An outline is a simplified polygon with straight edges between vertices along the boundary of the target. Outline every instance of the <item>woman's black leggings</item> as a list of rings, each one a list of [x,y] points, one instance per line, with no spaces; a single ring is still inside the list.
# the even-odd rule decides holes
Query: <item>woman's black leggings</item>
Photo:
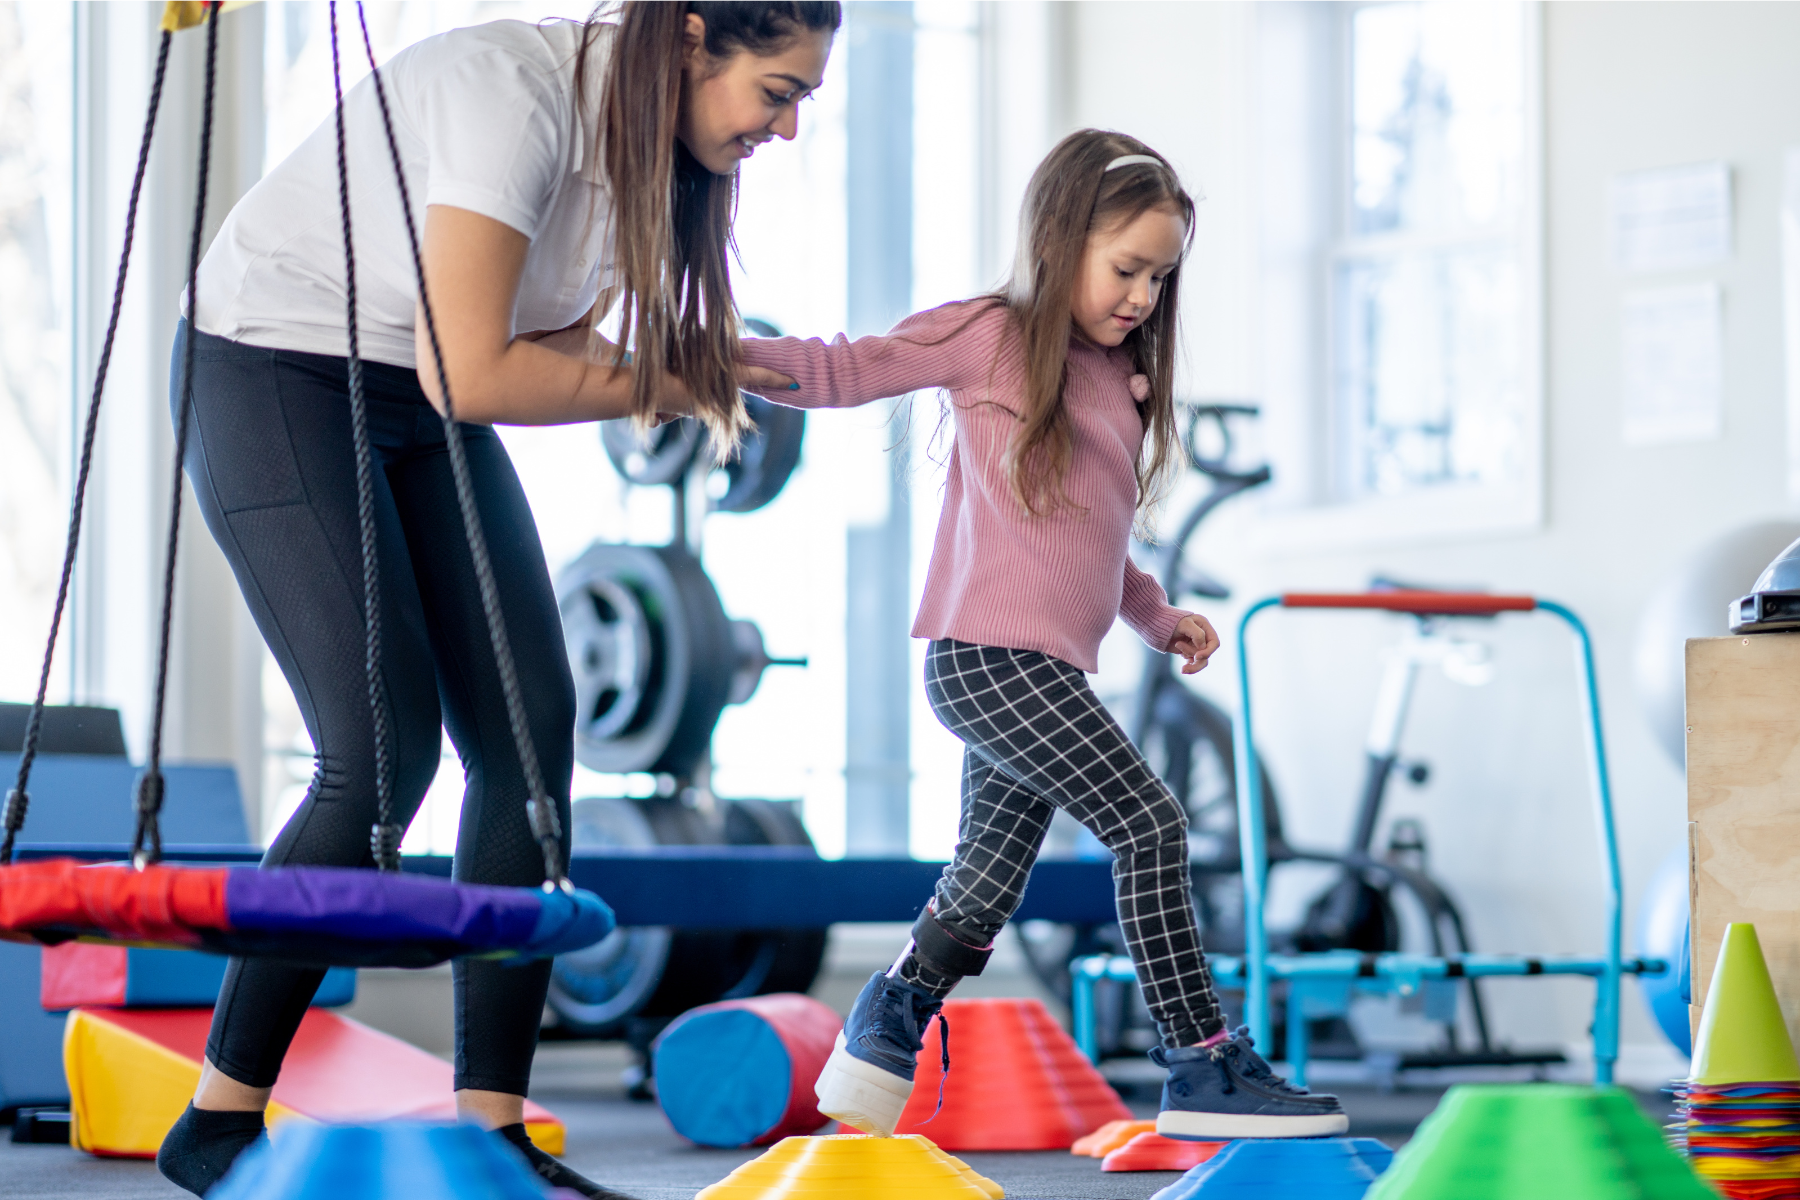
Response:
[[[369,832],[376,819],[372,725],[365,674],[360,536],[345,359],[243,345],[202,333],[196,336],[192,415],[185,464],[207,525],[228,559],[254,618],[293,690],[316,750],[315,772],[305,800],[270,847],[265,865],[373,866]],[[454,866],[455,879],[527,887],[543,882],[543,857],[528,827],[526,795],[456,498],[442,425],[411,369],[365,362],[380,576],[383,680],[389,705],[394,818],[409,824],[439,766],[441,726],[447,728],[466,772],[466,789]],[[553,588],[529,506],[501,441],[487,426],[463,425],[463,440],[545,784],[560,809],[566,842],[573,754],[574,695]],[[525,1095],[549,976],[549,961],[514,967],[490,961],[455,962],[455,1086]],[[249,1086],[271,1086],[323,972],[270,959],[232,959],[217,1003],[207,1054],[219,1071]],[[174,368],[178,379],[185,325],[176,340]]]

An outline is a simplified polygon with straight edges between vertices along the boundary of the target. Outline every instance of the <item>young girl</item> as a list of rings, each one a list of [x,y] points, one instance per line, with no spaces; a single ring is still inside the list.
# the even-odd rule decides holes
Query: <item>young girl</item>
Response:
[[[930,639],[925,682],[934,713],[965,743],[959,846],[899,960],[865,986],[817,1086],[821,1112],[873,1132],[891,1134],[910,1093],[923,1030],[960,978],[981,973],[997,934],[1016,909],[1055,808],[1069,810],[1114,853],[1119,919],[1162,1043],[1149,1056],[1169,1069],[1157,1130],[1185,1138],[1294,1137],[1344,1133],[1349,1123],[1336,1099],[1294,1088],[1273,1074],[1243,1031],[1228,1033],[1202,950],[1191,898],[1185,811],[1095,697],[1082,673],[1096,671],[1098,643],[1120,615],[1153,647],[1184,656],[1184,674],[1202,670],[1219,641],[1205,617],[1170,607],[1159,585],[1126,555],[1134,523],[1155,502],[1174,456],[1173,376],[1178,276],[1193,224],[1193,204],[1166,160],[1132,137],[1088,129],[1065,138],[1036,170],[1027,192],[1015,274],[1003,293],[916,314],[883,338],[746,340],[744,359],[798,381],[770,398],[798,406],[851,406],[932,387],[948,391],[955,432],[941,519],[914,636]]]

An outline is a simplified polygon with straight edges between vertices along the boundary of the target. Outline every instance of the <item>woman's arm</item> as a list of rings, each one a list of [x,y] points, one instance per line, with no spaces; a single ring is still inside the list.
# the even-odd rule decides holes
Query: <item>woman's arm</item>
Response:
[[[764,391],[744,385],[775,402],[796,407],[849,407],[920,390],[972,386],[991,376],[1005,315],[996,304],[989,309],[961,302],[915,314],[902,320],[889,334],[848,340],[841,335],[831,341],[795,338],[745,339],[741,344],[745,363],[792,377],[800,386]]]
[[[512,315],[529,243],[524,234],[499,221],[467,210],[444,205],[428,205],[422,246],[425,277],[458,419],[469,422],[544,425],[609,419],[628,415],[632,381],[628,368],[616,370],[511,334]],[[422,305],[416,319],[416,364],[422,388],[435,407],[443,411],[443,396]]]
[[[606,310],[600,303],[581,321],[563,330],[512,336],[512,316],[529,243],[524,234],[492,218],[444,204],[427,207],[423,245],[424,271],[459,421],[547,426],[630,416],[632,367],[613,368],[609,344],[592,335],[593,325]],[[416,368],[426,396],[442,412],[442,391],[422,308],[416,318]],[[681,381],[665,375],[658,396],[658,411],[678,415],[692,410],[692,397]],[[776,391],[791,382],[776,372],[748,372],[745,382]]]

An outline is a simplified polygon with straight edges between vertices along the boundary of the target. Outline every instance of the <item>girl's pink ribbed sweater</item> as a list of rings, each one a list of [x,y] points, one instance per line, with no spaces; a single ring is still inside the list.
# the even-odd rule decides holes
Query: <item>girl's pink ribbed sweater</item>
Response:
[[[1165,651],[1184,612],[1168,605],[1161,585],[1130,562],[1127,551],[1138,497],[1135,468],[1144,433],[1132,392],[1130,357],[1071,339],[1065,393],[1073,430],[1073,455],[1064,488],[1073,503],[1033,517],[1014,499],[1001,466],[1021,408],[1022,364],[1016,340],[1007,334],[1005,311],[998,305],[953,304],[908,317],[888,335],[856,339],[753,339],[743,342],[745,361],[790,375],[801,387],[768,398],[795,407],[848,407],[922,390],[945,389],[953,406],[954,438],[941,517],[913,636],[1045,652],[1089,672],[1097,671],[1097,647],[1118,614],[1154,649]]]

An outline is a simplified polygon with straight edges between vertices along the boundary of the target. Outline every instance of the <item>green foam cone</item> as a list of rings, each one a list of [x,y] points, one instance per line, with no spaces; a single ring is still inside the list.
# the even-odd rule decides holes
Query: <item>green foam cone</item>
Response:
[[[1367,1200],[1512,1200],[1521,1197],[1555,1197],[1559,1200],[1717,1200],[1716,1194],[1699,1180],[1627,1092],[1616,1089],[1539,1084],[1508,1086],[1461,1085],[1453,1087],[1366,1196]]]
[[[1708,990],[1696,1039],[1691,1071],[1692,1082],[1712,1085],[1751,1082],[1800,1082],[1800,1067],[1773,986],[1753,923],[1728,924]]]

